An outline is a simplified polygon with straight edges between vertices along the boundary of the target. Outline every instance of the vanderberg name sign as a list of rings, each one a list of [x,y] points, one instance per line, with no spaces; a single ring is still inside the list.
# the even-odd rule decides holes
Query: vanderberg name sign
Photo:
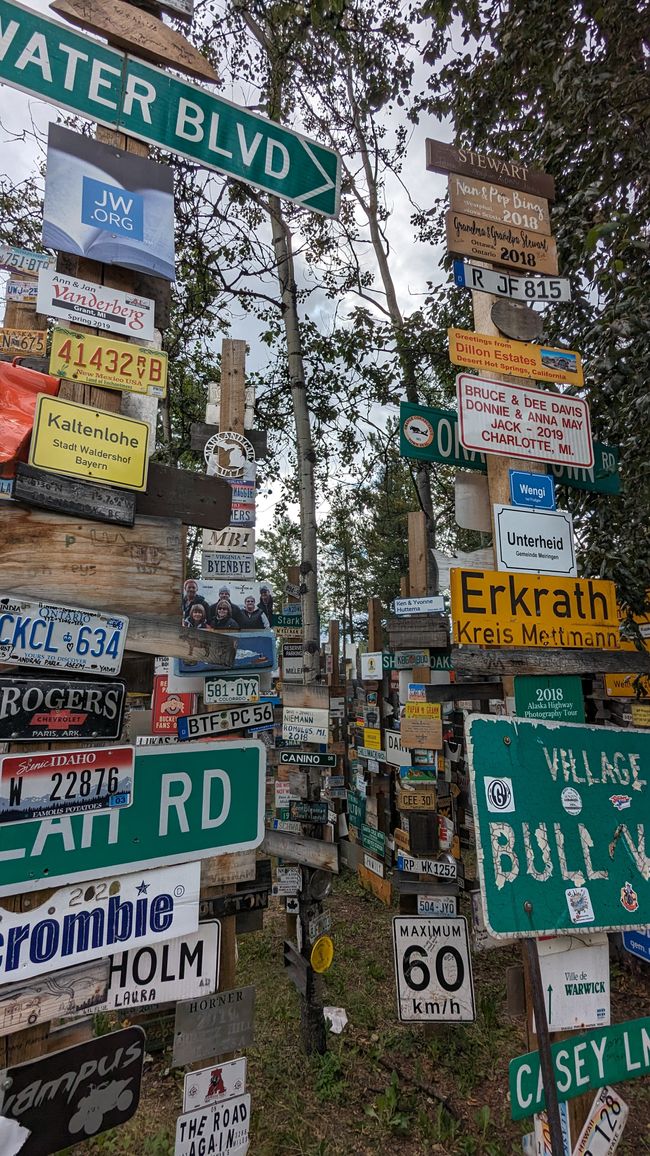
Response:
[[[466,725],[473,808],[476,819],[479,873],[487,927],[496,936],[553,934],[619,930],[647,923],[650,906],[650,848],[645,829],[650,817],[650,732],[473,715]]]
[[[501,646],[523,647],[527,646],[602,649],[620,649],[620,639],[615,587],[611,581],[559,577],[495,571],[451,569],[451,611],[454,639],[457,645]]]

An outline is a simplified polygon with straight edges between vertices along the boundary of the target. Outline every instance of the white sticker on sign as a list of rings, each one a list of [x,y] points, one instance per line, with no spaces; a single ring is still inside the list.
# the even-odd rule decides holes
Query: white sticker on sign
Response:
[[[514,793],[511,779],[502,777],[486,777],[484,783],[488,811],[492,813],[506,813],[515,811]]]

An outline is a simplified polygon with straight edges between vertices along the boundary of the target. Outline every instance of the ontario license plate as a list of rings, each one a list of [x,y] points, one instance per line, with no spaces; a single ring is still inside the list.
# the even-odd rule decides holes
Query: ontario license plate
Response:
[[[129,806],[133,799],[134,748],[128,746],[59,752],[42,752],[33,754],[4,756],[0,763],[0,824],[77,813],[103,811]]]
[[[120,670],[128,626],[128,618],[124,616],[108,616],[93,610],[66,607],[56,604],[25,600],[11,595],[0,597],[0,661],[55,669],[86,670],[101,674],[117,674]]]

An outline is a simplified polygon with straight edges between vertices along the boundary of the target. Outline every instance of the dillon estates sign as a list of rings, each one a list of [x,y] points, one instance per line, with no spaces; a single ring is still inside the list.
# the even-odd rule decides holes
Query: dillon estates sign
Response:
[[[0,81],[78,114],[167,150],[326,215],[339,215],[340,159],[337,152],[214,95],[206,87],[198,87],[43,16],[11,0],[0,0]]]

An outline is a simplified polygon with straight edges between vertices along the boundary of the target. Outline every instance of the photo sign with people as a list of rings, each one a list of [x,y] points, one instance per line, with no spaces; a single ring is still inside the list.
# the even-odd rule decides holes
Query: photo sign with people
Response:
[[[235,580],[223,581],[194,579],[190,578],[185,581],[183,589],[182,606],[183,625],[200,629],[240,631],[270,629],[273,617],[273,594],[269,582],[247,582]]]

